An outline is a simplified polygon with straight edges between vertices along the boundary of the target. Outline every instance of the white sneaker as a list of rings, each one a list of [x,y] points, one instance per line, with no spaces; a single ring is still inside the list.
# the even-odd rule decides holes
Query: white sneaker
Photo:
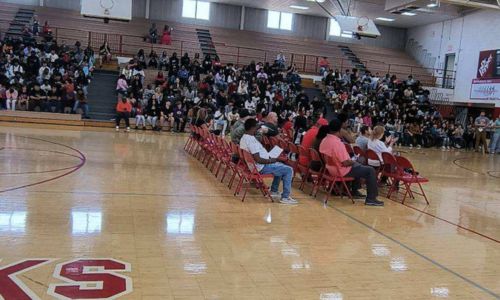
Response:
[[[284,204],[295,205],[293,204],[298,204],[298,201],[290,197],[286,198],[282,198],[280,201],[280,203]]]
[[[421,149],[421,146],[419,145],[417,145],[417,149]]]
[[[413,145],[411,144],[408,146],[411,148],[413,148]]]
[[[442,151],[445,151],[446,149],[446,147],[444,146],[442,146]]]
[[[281,199],[281,193],[277,192],[271,192],[271,198],[276,199]]]
[[[119,126],[116,126],[115,130],[118,132],[119,130]]]
[[[127,127],[126,130],[126,132],[130,132],[130,127]]]

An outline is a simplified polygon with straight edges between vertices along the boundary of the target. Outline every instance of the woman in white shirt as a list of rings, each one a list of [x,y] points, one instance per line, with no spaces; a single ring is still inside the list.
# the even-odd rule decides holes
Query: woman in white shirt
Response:
[[[372,160],[368,159],[368,163],[370,166],[379,167],[381,163],[379,162],[383,163],[382,154],[384,152],[392,153],[392,147],[397,140],[390,136],[385,138],[385,143],[381,140],[384,135],[385,129],[381,126],[375,126],[372,132],[371,138],[368,142],[368,149],[374,151],[378,156],[380,161]]]

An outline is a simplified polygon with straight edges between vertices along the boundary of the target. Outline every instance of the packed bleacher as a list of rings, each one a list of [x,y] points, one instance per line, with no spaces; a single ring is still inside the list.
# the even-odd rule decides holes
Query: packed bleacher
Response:
[[[89,108],[87,101],[87,89],[91,79],[94,66],[94,52],[89,46],[84,49],[78,41],[73,45],[59,44],[53,39],[50,27],[46,22],[42,28],[35,17],[31,25],[26,25],[23,30],[21,38],[11,38],[7,37],[0,41],[0,108],[13,111],[18,110],[73,114],[81,114],[83,118],[88,118]]]

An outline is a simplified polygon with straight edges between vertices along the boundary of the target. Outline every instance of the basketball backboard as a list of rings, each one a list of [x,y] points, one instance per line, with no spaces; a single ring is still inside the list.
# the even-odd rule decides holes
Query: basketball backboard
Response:
[[[107,19],[127,20],[128,21],[132,19],[132,0],[81,0],[81,14],[85,16],[92,17]]]
[[[338,15],[334,17],[338,23],[340,27],[342,33],[351,33],[354,35],[358,35],[361,37],[366,37],[375,38],[381,35],[375,24],[372,20],[366,17],[358,17]]]

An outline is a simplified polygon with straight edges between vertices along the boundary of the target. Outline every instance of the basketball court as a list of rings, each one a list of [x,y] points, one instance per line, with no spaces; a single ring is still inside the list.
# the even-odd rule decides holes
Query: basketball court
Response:
[[[461,299],[498,299],[500,292],[500,222],[500,158],[467,152],[400,149],[431,182],[424,187],[431,202],[428,207],[420,196],[406,201],[405,205],[382,197],[386,204],[383,208],[365,207],[361,201],[353,204],[346,198],[332,197],[326,206],[322,201],[324,193],[314,199],[294,185],[293,195],[301,202],[295,207],[270,202],[255,190],[242,202],[195,159],[183,150],[187,135],[111,132],[107,130],[82,130],[59,127],[43,128],[37,125],[7,126],[4,122],[0,130],[1,191],[0,220],[1,294],[24,300],[23,293],[34,299],[106,297],[91,290],[103,284],[106,290],[113,286],[113,293],[123,299],[422,299],[440,298]]]

